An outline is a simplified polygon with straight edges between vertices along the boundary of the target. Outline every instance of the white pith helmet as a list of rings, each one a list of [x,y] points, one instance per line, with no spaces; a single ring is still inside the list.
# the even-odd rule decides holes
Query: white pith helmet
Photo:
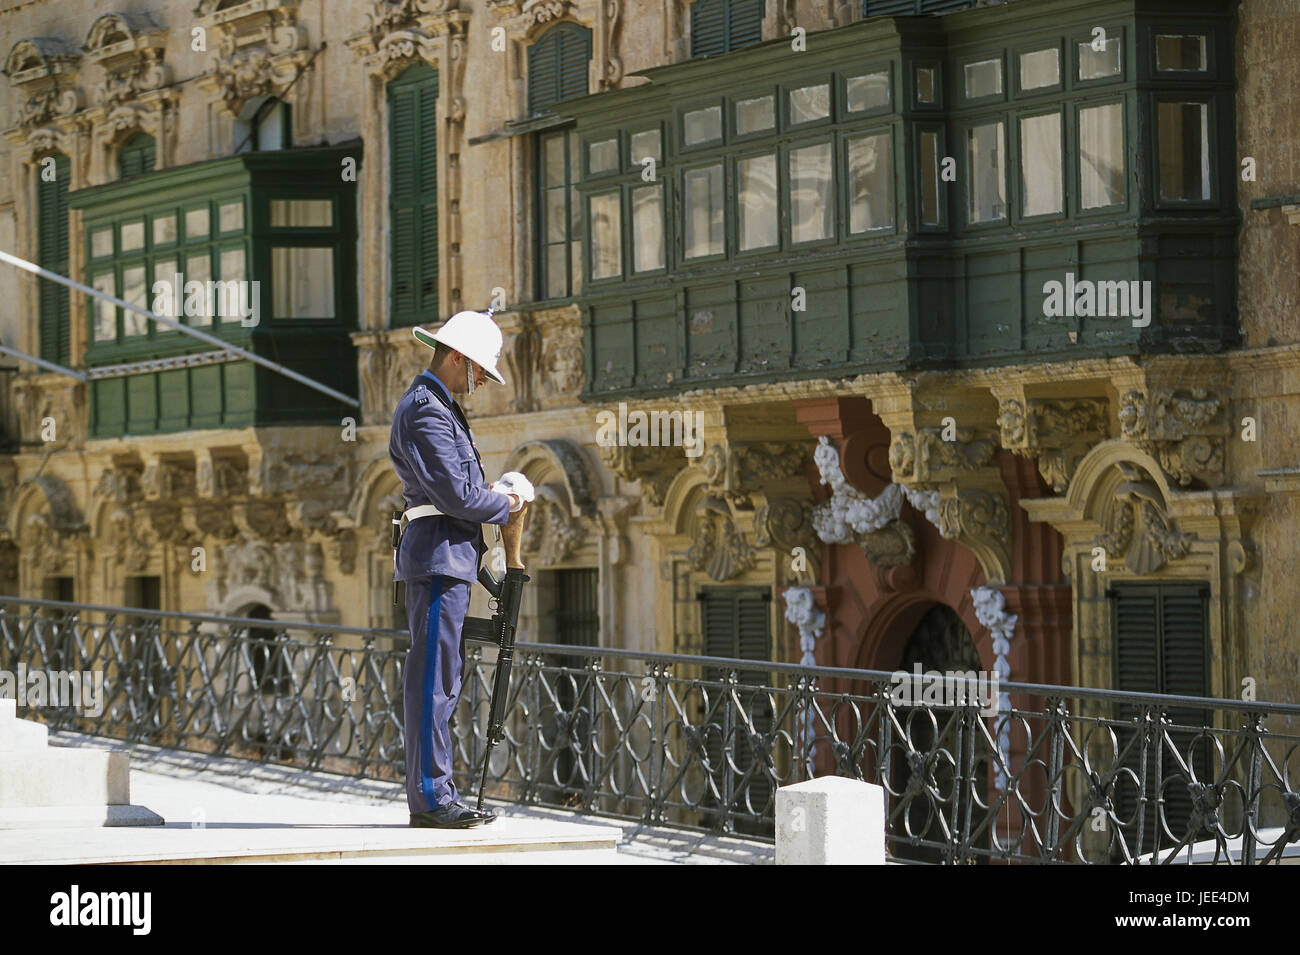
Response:
[[[413,329],[414,338],[430,347],[440,343],[461,353],[481,367],[490,379],[501,384],[506,384],[497,367],[503,345],[503,334],[491,316],[491,310],[486,313],[469,310],[463,310],[453,315],[435,332],[431,333],[418,326]]]

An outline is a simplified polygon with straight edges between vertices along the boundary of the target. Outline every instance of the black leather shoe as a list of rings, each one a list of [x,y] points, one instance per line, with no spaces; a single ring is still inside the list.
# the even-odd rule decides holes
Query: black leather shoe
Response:
[[[487,814],[477,812],[457,802],[448,804],[431,811],[410,814],[410,827],[419,828],[468,828],[480,825],[487,821]]]

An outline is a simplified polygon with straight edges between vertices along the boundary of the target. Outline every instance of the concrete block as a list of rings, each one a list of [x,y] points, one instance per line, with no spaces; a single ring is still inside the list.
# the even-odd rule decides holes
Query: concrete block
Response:
[[[42,724],[27,720],[16,719],[16,701],[9,699],[0,699],[0,753],[21,751],[26,752],[44,750],[48,745],[48,727]]]
[[[883,788],[863,781],[835,776],[827,776],[779,788],[776,794],[776,865],[821,865],[838,864],[885,865],[885,820]]]
[[[130,805],[129,760],[127,754],[87,750],[51,748],[40,751],[0,753],[0,809],[48,807]]]

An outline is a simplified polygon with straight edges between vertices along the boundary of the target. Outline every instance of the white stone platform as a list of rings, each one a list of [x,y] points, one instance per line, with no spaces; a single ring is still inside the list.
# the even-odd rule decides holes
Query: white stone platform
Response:
[[[146,808],[131,804],[129,758],[125,753],[93,749],[50,747],[47,726],[16,717],[16,700],[0,698],[0,831],[49,827],[111,827],[162,826],[163,819]]]
[[[228,758],[213,757],[69,733],[51,734],[51,746],[74,745],[79,749],[130,754],[132,795],[167,817],[167,826],[149,829],[17,830],[0,833],[0,863],[354,864],[770,864],[775,850],[771,844],[646,827],[562,810],[489,802],[500,818],[492,824],[467,830],[409,829],[403,785],[399,782],[364,780]]]

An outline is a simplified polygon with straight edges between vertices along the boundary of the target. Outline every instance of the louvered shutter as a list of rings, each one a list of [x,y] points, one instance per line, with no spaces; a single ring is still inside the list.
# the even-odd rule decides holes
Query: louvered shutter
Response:
[[[38,265],[61,275],[67,275],[69,265],[68,186],[70,175],[70,161],[64,154],[54,154],[54,181],[38,177],[37,188],[38,238],[37,245]],[[62,365],[70,364],[69,293],[65,286],[43,279],[39,281],[38,305],[40,357]]]
[[[730,52],[761,41],[761,25],[764,13],[764,0],[729,0],[727,15],[728,33],[726,49]]]
[[[1203,584],[1117,584],[1112,590],[1115,643],[1116,686],[1123,691],[1205,697],[1209,691],[1206,655],[1208,642],[1207,589]],[[1155,799],[1159,794],[1160,780],[1156,775],[1157,751],[1149,748],[1144,788],[1148,799],[1143,828],[1143,841],[1134,854],[1175,846],[1176,841],[1165,834],[1156,813]],[[1164,787],[1164,819],[1171,833],[1181,838],[1191,818],[1192,800],[1184,780],[1177,780]],[[1195,729],[1175,729],[1169,734],[1174,746],[1195,771],[1197,779],[1205,783],[1211,766],[1208,747],[1190,745],[1196,734]],[[1179,727],[1203,726],[1212,718],[1206,710],[1174,706],[1165,713]],[[1133,818],[1138,794],[1131,780],[1124,780],[1117,790],[1117,810],[1121,819]],[[1179,771],[1168,746],[1159,743],[1161,772],[1166,781]],[[1141,753],[1136,745],[1123,761],[1136,775],[1140,771]],[[1116,715],[1122,720],[1134,717],[1137,707],[1121,705]],[[1132,731],[1119,731],[1120,752],[1133,737]]]
[[[563,100],[587,94],[592,43],[590,30],[572,23],[561,23],[547,30],[528,49],[528,98],[530,114],[535,115],[548,111],[557,103]]]
[[[440,321],[438,283],[437,120],[438,77],[435,71],[421,64],[410,68],[388,87],[390,144],[391,326],[400,326]]]
[[[740,713],[734,713],[728,741],[736,769],[732,772],[723,752],[723,741],[719,733],[709,733],[707,748],[710,765],[715,768],[715,784],[723,797],[730,793],[734,811],[763,813],[772,797],[773,784],[762,763],[767,757],[767,747],[759,743],[751,744],[750,733],[763,737],[771,732],[774,717],[767,692],[742,687],[738,694],[743,710],[749,714],[749,724]],[[708,588],[702,592],[703,648],[704,655],[767,661],[771,659],[770,620],[770,602],[762,592],[747,588]],[[757,825],[737,822],[737,831],[761,835],[771,833],[769,821]],[[705,679],[721,679],[726,674],[714,667],[705,671]],[[726,702],[715,708],[712,718],[722,724]],[[761,678],[751,672],[741,675],[746,684],[752,685]]]
[[[152,172],[155,168],[156,148],[154,137],[139,132],[130,138],[119,150],[119,178]]]
[[[862,8],[864,18],[886,15],[891,16],[900,16],[938,14],[964,9],[974,6],[974,0],[864,0]]]
[[[697,0],[691,7],[691,57],[706,57],[726,52],[726,0]]]

